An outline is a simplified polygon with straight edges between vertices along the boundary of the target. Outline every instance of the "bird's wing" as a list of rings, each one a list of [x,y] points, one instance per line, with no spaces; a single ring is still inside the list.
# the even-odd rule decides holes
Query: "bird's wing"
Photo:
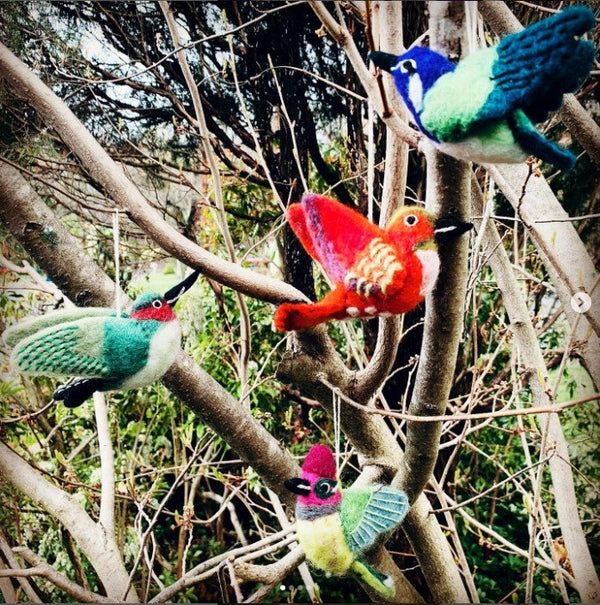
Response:
[[[111,308],[95,307],[84,307],[82,308],[66,309],[36,317],[29,318],[12,326],[3,332],[2,337],[7,346],[11,348],[15,346],[18,342],[46,328],[69,322],[76,321],[88,317],[104,317],[116,314]]]
[[[478,116],[479,122],[502,117],[519,107],[534,122],[544,121],[550,111],[555,111],[561,106],[563,94],[576,91],[587,76],[593,64],[594,46],[591,42],[579,38],[595,25],[595,18],[592,11],[582,6],[575,6],[564,10],[552,17],[538,22],[521,31],[504,37],[496,48],[497,57],[493,65],[492,74],[494,88]]]
[[[11,360],[14,367],[23,374],[52,376],[56,377],[73,376],[100,378],[111,376],[111,368],[103,355],[103,346],[105,322],[111,320],[104,317],[88,317],[78,320],[54,325],[35,332],[26,338],[19,341],[13,350]]]
[[[403,491],[387,486],[375,485],[368,488],[351,488],[343,491],[340,514],[343,527],[349,547],[354,554],[359,553],[372,546],[381,534],[394,529],[403,519],[409,508],[408,498]]]
[[[291,205],[288,215],[290,224],[309,254],[322,265],[329,277],[339,283],[343,283],[347,273],[354,263],[358,254],[372,238],[382,235],[382,230],[364,217],[358,212],[336,201],[323,196],[309,194],[303,197],[302,203]]]
[[[370,240],[360,253],[356,255],[355,261],[347,271],[344,282],[347,288],[367,297],[374,294],[387,294],[392,284],[395,290],[400,288],[405,280],[407,271],[399,250],[381,237],[375,237]]]
[[[441,76],[425,95],[420,119],[424,127],[441,142],[457,142],[473,134],[484,125],[507,116],[520,108],[531,121],[538,122],[545,120],[549,112],[560,108],[563,93],[575,91],[589,72],[593,63],[594,46],[588,41],[578,38],[595,24],[593,13],[585,7],[571,7],[553,17],[539,22],[520,32],[507,36],[496,46],[477,51],[462,60],[454,71]]]

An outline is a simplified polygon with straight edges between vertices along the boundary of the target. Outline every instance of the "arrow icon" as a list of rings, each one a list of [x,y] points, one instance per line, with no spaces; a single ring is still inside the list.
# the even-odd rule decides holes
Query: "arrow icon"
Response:
[[[591,307],[592,301],[590,296],[586,292],[580,291],[575,293],[572,297],[570,302],[573,310],[578,313],[586,313]]]

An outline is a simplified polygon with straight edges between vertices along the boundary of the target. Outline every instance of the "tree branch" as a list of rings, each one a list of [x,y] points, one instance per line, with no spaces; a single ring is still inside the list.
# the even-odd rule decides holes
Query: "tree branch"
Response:
[[[79,242],[69,234],[54,214],[31,188],[17,170],[0,162],[0,196],[4,202],[0,205],[0,220],[53,280],[74,300],[83,300],[89,305],[110,306],[114,298],[114,284],[83,251]],[[223,437],[240,456],[260,474],[266,485],[275,491],[286,504],[293,505],[294,496],[283,488],[283,480],[298,474],[298,466],[272,435],[216,381],[182,351],[163,379],[167,387],[204,422]]]
[[[550,414],[548,422],[548,438],[547,451],[554,447],[555,455],[551,456],[548,463],[554,488],[556,508],[563,538],[570,557],[575,579],[575,583],[582,602],[596,602],[600,597],[600,583],[596,574],[579,516],[572,472],[569,462],[568,446],[557,414]],[[499,288],[502,293],[503,302],[509,317],[523,367],[521,373],[527,377],[532,393],[533,405],[537,407],[548,407],[550,403],[548,392],[549,387],[546,368],[535,330],[532,324],[526,303],[520,292],[510,261],[494,225],[488,221],[483,241],[484,245],[484,253],[493,272]],[[475,215],[483,215],[484,205],[483,194],[474,180],[472,189],[474,210]],[[538,416],[538,425],[545,426],[546,420]],[[545,456],[546,452],[542,451],[539,456]]]
[[[29,576],[40,576],[44,577],[53,584],[81,602],[88,603],[115,603],[114,598],[105,597],[86,589],[72,581],[66,576],[60,573],[30,549],[23,546],[13,548],[13,552],[23,557],[33,567],[19,571],[25,572]]]
[[[129,217],[165,250],[189,266],[201,269],[206,275],[235,290],[262,300],[275,303],[291,300],[306,300],[304,295],[288,284],[243,268],[238,265],[215,256],[188,239],[164,221],[158,212],[151,208],[137,188],[75,116],[65,103],[47,87],[44,83],[4,46],[0,43],[0,73],[12,90],[35,108],[47,125],[55,129],[67,146],[73,151],[92,178],[101,185],[119,207],[127,211]]]
[[[568,215],[558,201],[544,178],[535,176],[527,181],[528,167],[524,164],[512,166],[487,166],[488,171],[527,227],[535,241],[537,247],[546,259],[546,264],[551,264],[570,293],[568,300],[562,300],[563,306],[570,306],[570,297],[581,290],[591,294],[598,278],[593,262],[572,223],[566,219]],[[600,335],[600,295],[592,296],[592,305],[584,314],[597,335]],[[548,222],[549,218],[558,219],[558,222]],[[524,195],[524,182],[526,186]]]
[[[32,467],[3,443],[0,443],[0,469],[5,477],[18,489],[63,524],[75,539],[77,543],[94,568],[107,592],[107,596],[113,600],[122,598],[124,588],[128,583],[128,575],[125,569],[122,558],[116,543],[105,534],[102,527],[93,522],[74,497],[56,487],[46,480],[41,473]],[[135,589],[131,587],[127,594],[127,601],[138,601]]]

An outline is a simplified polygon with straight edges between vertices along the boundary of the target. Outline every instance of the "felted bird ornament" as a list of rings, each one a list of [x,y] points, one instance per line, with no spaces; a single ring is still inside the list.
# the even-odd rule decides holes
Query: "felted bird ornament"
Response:
[[[399,56],[383,52],[370,52],[369,57],[375,65],[392,74],[397,88],[420,131],[425,135],[444,153],[464,160],[486,163],[518,163],[533,155],[562,169],[572,168],[576,156],[546,139],[532,124],[544,121],[550,112],[561,108],[564,93],[576,91],[589,73],[594,60],[594,45],[580,37],[595,25],[594,13],[586,7],[574,6],[502,39],[497,45],[474,52],[455,65],[442,55],[428,48],[416,47]]]
[[[387,227],[382,229],[369,221],[357,211],[329,198],[314,194],[306,194],[300,203],[289,205],[288,216],[290,225],[311,257],[320,263],[334,284],[334,289],[317,303],[283,303],[276,311],[274,321],[276,329],[281,331],[305,329],[330,320],[372,317],[380,315],[406,313],[419,304],[432,289],[438,276],[440,263],[435,239],[460,235],[471,228],[473,224],[447,219],[436,221],[430,213],[416,206],[405,206],[395,213]]]
[[[298,495],[296,507],[296,529],[298,540],[306,555],[307,560],[320,569],[337,576],[349,574],[361,580],[384,597],[392,597],[395,592],[393,579],[372,566],[361,556],[364,551],[372,546],[380,536],[396,528],[404,518],[409,508],[408,498],[403,491],[385,485],[374,485],[367,487],[342,489],[336,478],[336,467],[333,455],[329,448],[321,444],[311,447],[302,466],[302,477],[285,480],[284,484],[287,489]]]
[[[141,295],[134,301],[131,314],[123,313],[118,318],[113,309],[96,307],[69,309],[26,320],[6,330],[3,335],[5,343],[12,348],[11,361],[14,368],[22,374],[61,377],[73,376],[79,377],[57,388],[53,396],[54,400],[62,400],[67,407],[78,407],[96,391],[129,390],[150,384],[160,378],[171,366],[179,350],[181,335],[181,328],[172,307],[184,292],[188,291],[200,273],[195,271],[162,296],[152,292]]]

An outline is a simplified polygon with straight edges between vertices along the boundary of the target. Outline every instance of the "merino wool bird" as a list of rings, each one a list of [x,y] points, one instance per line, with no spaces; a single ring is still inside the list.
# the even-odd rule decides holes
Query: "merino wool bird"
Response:
[[[392,74],[397,88],[420,131],[425,135],[444,153],[464,160],[487,163],[518,163],[533,155],[562,169],[572,168],[576,156],[546,139],[532,124],[544,121],[550,112],[561,108],[564,93],[576,91],[589,73],[594,59],[594,45],[580,37],[595,25],[594,13],[586,7],[574,6],[502,39],[496,46],[476,51],[455,65],[442,55],[428,48],[416,47],[399,56],[383,52],[371,52],[369,57],[374,64]]]
[[[181,338],[181,328],[172,307],[183,293],[187,291],[197,279],[199,272],[195,271],[183,281],[162,295],[147,292],[134,301],[131,314],[122,313],[119,318],[111,308],[81,308],[60,311],[19,323],[4,332],[3,337],[7,345],[13,348],[11,359],[13,367],[22,374],[61,377],[73,376],[79,377],[59,387],[52,396],[56,400],[62,400],[67,407],[78,407],[96,391],[129,390],[150,384],[160,378],[171,366],[178,352]]]
[[[334,575],[349,574],[361,580],[384,597],[392,597],[395,592],[393,579],[368,564],[360,555],[372,546],[380,536],[396,528],[401,522],[409,509],[408,498],[403,491],[385,485],[374,485],[367,487],[342,489],[336,478],[336,467],[333,455],[329,448],[321,444],[311,447],[302,466],[302,477],[285,480],[284,486],[298,496],[296,507],[296,530],[299,542],[305,552],[307,559],[315,566]]]
[[[447,219],[436,221],[430,213],[416,206],[406,206],[397,211],[386,228],[382,229],[369,221],[358,212],[334,200],[315,194],[306,194],[300,204],[292,204],[288,210],[289,223],[311,257],[320,263],[334,284],[334,289],[317,303],[284,303],[277,309],[274,320],[275,326],[280,331],[305,329],[330,320],[372,317],[380,315],[406,313],[419,304],[432,289],[438,276],[440,263],[435,239],[460,235],[471,228],[473,224]]]

